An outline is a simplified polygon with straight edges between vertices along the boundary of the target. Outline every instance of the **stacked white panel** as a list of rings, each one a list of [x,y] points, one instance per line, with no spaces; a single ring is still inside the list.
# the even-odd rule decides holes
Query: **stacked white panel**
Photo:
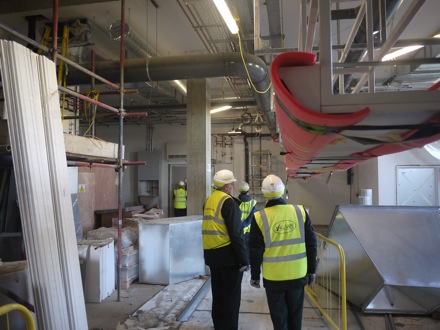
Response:
[[[58,94],[54,87],[56,83],[55,64],[47,59],[14,42],[1,40],[1,71],[6,110],[8,117],[12,152],[24,239],[34,294],[39,329],[87,329],[87,323],[78,262],[78,254],[74,255],[76,241],[73,225],[73,219],[70,201],[65,155],[58,144],[63,142],[62,130],[59,136],[56,126],[61,125],[61,121],[47,118],[50,114],[59,111]],[[46,109],[43,114],[42,108]]]

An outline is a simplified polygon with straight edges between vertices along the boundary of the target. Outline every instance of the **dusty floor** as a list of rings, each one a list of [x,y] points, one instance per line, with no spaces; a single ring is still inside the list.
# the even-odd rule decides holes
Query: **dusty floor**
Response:
[[[166,286],[133,283],[128,290],[121,290],[121,298],[119,302],[117,291],[99,304],[86,303],[89,328],[95,330],[145,330],[149,329],[164,330],[212,330],[211,309],[211,292],[209,286],[206,294],[198,295],[199,290],[205,282],[207,278],[200,278]],[[348,330],[380,330],[384,329],[417,330],[433,330],[440,329],[440,321],[427,316],[402,316],[368,315],[355,313],[349,309],[348,314]],[[272,327],[265,297],[264,289],[256,289],[249,286],[249,272],[246,272],[242,283],[242,302],[240,311],[239,330],[270,330]],[[332,329],[323,319],[318,309],[306,298],[303,319],[303,329],[309,330]],[[187,318],[182,317],[182,312],[192,298],[199,296],[199,304],[193,308]]]
[[[87,316],[89,329],[98,330],[111,330],[116,329],[118,323],[122,323],[131,315],[135,312],[164,288],[166,286],[139,284],[137,281],[133,282],[128,290],[121,290],[120,299],[118,302],[118,294],[117,290],[100,303],[86,303]]]

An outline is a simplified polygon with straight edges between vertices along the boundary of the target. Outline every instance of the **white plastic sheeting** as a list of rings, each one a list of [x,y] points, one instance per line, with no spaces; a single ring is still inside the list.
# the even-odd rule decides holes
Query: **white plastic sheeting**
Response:
[[[32,52],[23,46],[11,41],[0,40],[1,58],[1,72],[9,129],[23,232],[34,295],[37,314],[37,322],[40,329],[61,329],[84,330],[88,329],[79,263],[64,144],[55,64],[47,58]]]

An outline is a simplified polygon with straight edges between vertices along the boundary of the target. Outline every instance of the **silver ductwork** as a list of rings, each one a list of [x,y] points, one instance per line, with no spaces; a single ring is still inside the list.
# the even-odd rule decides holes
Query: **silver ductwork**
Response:
[[[328,233],[328,238],[340,244],[344,250],[346,263],[346,284],[347,300],[364,312],[369,313],[384,313],[429,314],[438,309],[440,305],[440,264],[438,260],[438,251],[440,251],[440,218],[439,207],[389,206],[339,205],[336,209]],[[334,265],[329,288],[337,293],[340,287],[338,283],[340,274],[337,261],[339,257],[335,255],[328,258],[332,260],[320,260],[321,263]],[[318,264],[318,278],[320,273]]]
[[[124,69],[124,78],[125,82],[141,82],[164,81],[199,78],[236,77],[247,78],[251,79],[253,84],[258,91],[253,91],[258,106],[264,113],[269,130],[271,135],[274,140],[278,140],[278,134],[276,129],[275,116],[271,109],[271,94],[269,89],[266,93],[258,93],[268,89],[270,85],[270,78],[268,70],[264,61],[255,55],[243,54],[243,59],[239,53],[216,53],[214,54],[208,54],[160,57],[150,57],[134,59],[126,59]],[[107,61],[96,63],[96,74],[111,81],[119,81],[120,77],[120,68],[118,63]],[[72,68],[69,72],[67,85],[78,85],[90,83],[90,77],[78,70]],[[246,64],[246,68],[244,67],[243,60]]]

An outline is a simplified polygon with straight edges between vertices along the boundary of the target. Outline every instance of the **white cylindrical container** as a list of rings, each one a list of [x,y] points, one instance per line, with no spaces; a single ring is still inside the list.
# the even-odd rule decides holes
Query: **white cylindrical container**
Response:
[[[372,205],[372,189],[360,189],[359,195],[358,196],[360,205]]]

